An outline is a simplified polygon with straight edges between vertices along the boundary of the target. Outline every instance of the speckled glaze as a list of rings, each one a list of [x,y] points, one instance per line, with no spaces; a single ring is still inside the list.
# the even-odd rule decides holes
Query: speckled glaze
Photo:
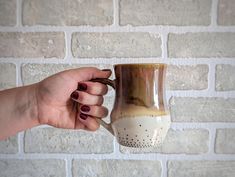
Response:
[[[117,137],[118,142],[124,146],[137,147],[148,147],[158,145],[162,142],[170,126],[170,118],[166,100],[165,97],[165,77],[167,65],[165,64],[119,64],[114,66],[116,80],[112,80],[106,79],[96,79],[92,80],[95,81],[110,85],[116,90],[114,108],[111,113],[111,124],[107,124],[101,120],[101,124]],[[123,131],[130,132],[127,134]]]

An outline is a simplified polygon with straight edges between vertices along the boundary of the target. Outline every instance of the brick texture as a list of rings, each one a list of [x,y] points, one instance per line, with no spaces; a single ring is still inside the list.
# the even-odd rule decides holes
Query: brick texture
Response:
[[[235,154],[235,129],[218,129],[216,133],[216,137],[215,152],[221,154]]]
[[[0,142],[0,177],[99,177],[189,177],[235,177],[235,95],[235,0],[98,0],[0,0],[0,90],[36,83],[52,75],[65,70],[83,67],[97,67],[101,69],[113,69],[113,64],[132,63],[168,63],[168,68],[166,78],[166,93],[171,113],[172,125],[162,145],[158,147],[141,149],[123,147],[117,144],[114,137],[102,126],[95,132],[80,130],[59,129],[45,125],[28,129],[24,132]],[[104,106],[109,109],[109,115],[104,120],[110,123],[110,113],[112,109],[115,97],[115,90],[109,87],[109,92],[104,98]],[[116,77],[112,73],[111,80]],[[4,119],[4,115],[0,115],[0,119]]]
[[[92,64],[79,64],[81,65],[75,64],[71,65],[67,64],[24,64],[21,66],[22,72],[22,76],[23,84],[26,85],[38,82],[49,76],[62,71],[75,68],[86,67],[96,67],[100,69],[112,69],[112,66],[110,65],[96,64],[98,65]]]
[[[125,33],[122,32],[118,33],[74,33],[72,36],[72,50],[73,56],[77,58],[102,57],[108,57],[106,58],[115,57],[160,57],[161,55],[161,37],[157,34],[153,34],[137,32],[133,33]]]
[[[18,147],[17,136],[12,136],[14,137],[9,137],[9,138],[3,141],[0,141],[0,153],[9,154],[13,153],[17,153],[18,149]]]
[[[129,176],[141,177],[145,176],[148,177],[152,177],[161,176],[161,165],[159,161],[150,161],[138,160],[140,161],[134,160],[95,160],[91,159],[93,160],[74,160],[73,165],[73,177],[78,177],[82,176],[91,177],[95,176],[110,177],[110,176],[115,177],[131,177]]]
[[[216,68],[216,90],[219,91],[228,91],[235,90],[235,65],[217,65]]]
[[[22,160],[16,159],[0,159],[0,171],[1,177],[24,177],[28,176],[39,177],[50,177],[54,176],[59,177],[64,177],[66,176],[65,167],[65,162],[62,160],[47,160],[49,159],[41,160],[35,160],[37,159],[31,160],[26,160],[20,159]]]
[[[218,24],[221,25],[227,26],[234,25],[235,25],[235,5],[234,0],[219,0],[218,9]]]
[[[12,26],[16,25],[16,0],[0,0],[0,26]]]
[[[25,152],[30,153],[28,152],[49,153],[109,153],[113,152],[113,136],[109,134],[106,130],[101,129],[95,132],[90,132],[79,130],[67,130],[52,128],[36,128],[27,131],[25,137]]]
[[[182,97],[174,97],[171,101],[170,103],[171,107],[171,117],[173,122],[235,122],[235,116],[234,111],[235,103],[235,99],[231,98],[226,99],[222,98],[211,98],[207,97],[203,98],[202,97],[198,98]]]
[[[137,1],[133,0],[120,0],[120,24],[125,25],[130,24],[135,26],[140,25],[175,25],[179,26],[184,25],[210,25],[210,14],[211,0],[202,0],[188,1],[180,0],[176,1],[168,0],[161,1],[149,0],[141,0]]]
[[[202,90],[207,88],[208,84],[208,78],[207,80],[208,74],[208,70],[209,70],[207,65],[182,66],[170,65],[169,64],[167,71],[167,77],[166,81],[167,89],[174,90]]]
[[[8,63],[0,63],[0,90],[2,90],[14,87],[16,86],[16,66],[14,64]]]
[[[112,0],[84,0],[86,1],[80,0],[59,0],[61,1],[53,0],[48,1],[46,0],[23,0],[23,24],[31,26],[32,25],[57,25],[66,26],[64,25],[70,26],[87,25],[98,26],[111,25],[113,21],[113,7]]]
[[[158,152],[166,154],[182,154],[180,153],[187,154],[196,154],[205,153],[208,151],[209,133],[207,130],[199,129],[194,129],[176,130],[170,129],[162,145],[157,148],[146,148],[144,149],[132,148],[121,146],[121,152],[128,153],[154,153]]]
[[[0,57],[11,57],[18,58],[16,57],[27,58],[64,58],[65,54],[65,46],[64,33],[60,32],[37,32],[39,33],[33,32],[24,33],[18,32],[0,32]]]
[[[209,33],[203,32],[205,33],[196,33],[174,34],[170,34],[169,36],[168,47],[169,52],[168,50],[169,57],[173,57],[178,58],[182,57],[185,58],[191,58],[216,57],[220,58],[221,57],[234,57],[235,55],[235,48],[230,47],[235,45],[235,33]]]
[[[231,177],[235,175],[235,161],[171,161],[169,162],[168,163],[168,177],[186,177],[190,176],[197,177]]]

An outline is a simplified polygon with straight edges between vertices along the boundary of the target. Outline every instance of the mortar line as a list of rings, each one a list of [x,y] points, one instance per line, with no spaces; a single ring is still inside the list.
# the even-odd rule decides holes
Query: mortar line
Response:
[[[119,58],[115,57],[107,58],[102,57],[92,58],[73,58],[71,52],[69,52],[72,59],[71,63],[76,64],[76,63],[83,64],[90,64],[88,63],[97,64],[110,64],[111,62],[111,65],[122,63],[127,63],[131,62],[136,63],[149,63],[162,62],[167,64],[178,65],[185,65],[192,66],[201,64],[205,64],[207,65],[212,64],[216,65],[217,64],[227,64],[235,66],[235,57],[233,58],[224,58],[226,57],[210,59],[212,58],[191,58],[187,59],[183,58],[170,58],[167,60],[157,57],[148,57],[134,58],[130,57],[122,58],[124,57]],[[49,63],[57,64],[55,63],[62,64],[66,64],[69,56],[68,56],[64,58],[66,59],[48,58],[11,58],[13,57],[5,58],[4,57],[0,58],[0,62],[5,63],[15,63],[19,62],[20,64],[25,63],[29,63],[40,64]]]
[[[215,94],[215,76],[216,72],[215,69],[216,65],[213,63],[209,63],[208,66],[209,66],[208,79],[208,92]]]
[[[171,124],[171,128],[178,130],[187,129],[210,129],[212,132],[214,129],[223,128],[235,128],[235,122],[215,122],[217,123],[213,122],[192,122],[188,123],[180,122],[174,122]]]
[[[217,23],[218,19],[217,21],[218,13],[218,0],[212,0],[211,15],[211,25],[209,26],[213,27],[217,27]]]
[[[5,32],[59,32],[63,31],[78,32],[137,32],[160,33],[164,32],[173,33],[178,33],[180,34],[190,32],[235,32],[235,26],[215,26],[217,27],[211,26],[133,26],[129,25],[125,26],[117,26],[113,25],[109,26],[96,27],[90,26],[43,26],[37,25],[39,26],[24,26],[8,27],[2,26],[0,27],[0,31]]]
[[[211,154],[215,154],[215,144],[216,132],[216,128],[212,127],[210,127],[209,132],[210,133],[209,136],[209,152],[207,153]]]
[[[16,11],[16,27],[22,27],[22,0],[17,0],[16,3],[17,4]],[[13,28],[15,28],[14,26]]]
[[[70,32],[66,32],[65,30],[64,34],[65,32],[65,50],[66,54],[64,60],[64,62],[70,64],[71,66],[72,62],[72,57],[73,59],[71,52],[71,37],[72,33]]]
[[[72,159],[69,157],[68,157],[65,159],[66,163],[66,177],[72,177]]]
[[[119,27],[119,0],[113,0],[113,26],[115,27]]]
[[[43,153],[45,154],[39,153],[27,153],[23,155],[23,156],[19,154],[0,154],[0,159],[32,159],[30,160],[37,159],[57,159],[64,160],[68,158],[75,160],[87,159],[98,160],[110,159],[125,160],[149,160],[153,161],[157,160],[162,161],[160,160],[165,159],[166,161],[171,160],[235,160],[235,154],[211,154],[207,153],[197,154],[173,154],[175,153],[170,154],[150,153],[135,153],[129,154],[121,153],[118,157],[114,154],[67,154],[63,153],[59,154],[53,154]]]
[[[161,47],[162,51],[162,58],[166,61],[168,58],[168,47],[167,42],[168,44],[168,35],[170,35],[166,32],[163,32],[161,36],[162,38],[162,43]]]
[[[166,159],[162,159],[161,162],[162,170],[161,177],[167,177],[167,160]]]
[[[113,142],[113,149],[114,149],[113,153],[117,156],[120,154],[120,150],[119,145],[114,137]]]
[[[228,98],[235,98],[235,91],[221,92],[215,92],[213,93],[207,90],[200,91],[200,90],[195,91],[193,90],[175,90],[171,91],[167,91],[168,98],[169,97],[171,96],[176,97],[185,97],[196,98],[201,97],[208,98],[212,98],[214,97],[227,99]]]

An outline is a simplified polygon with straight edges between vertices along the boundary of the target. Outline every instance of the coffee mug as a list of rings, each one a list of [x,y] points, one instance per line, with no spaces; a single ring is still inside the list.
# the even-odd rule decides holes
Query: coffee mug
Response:
[[[102,126],[115,136],[119,144],[130,147],[143,148],[157,146],[162,143],[170,127],[171,122],[166,100],[165,95],[165,77],[167,65],[158,63],[159,64],[119,64],[114,66],[115,76],[116,80],[113,80],[102,78],[93,79],[92,81],[109,85],[115,89],[115,100],[113,108],[111,112],[111,123],[109,124],[102,120],[98,119]]]

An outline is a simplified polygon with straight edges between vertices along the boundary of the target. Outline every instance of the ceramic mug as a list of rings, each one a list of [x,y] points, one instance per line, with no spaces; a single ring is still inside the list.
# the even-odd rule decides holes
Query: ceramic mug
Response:
[[[111,123],[109,124],[102,120],[99,120],[102,126],[104,127],[115,136],[119,144],[124,146],[140,148],[151,147],[160,145],[164,139],[168,131],[171,122],[166,100],[165,95],[165,77],[167,65],[158,63],[159,64],[119,64],[114,66],[115,76],[115,80],[101,78],[93,79],[92,81],[109,85],[115,89],[115,100],[113,108],[111,112]]]

